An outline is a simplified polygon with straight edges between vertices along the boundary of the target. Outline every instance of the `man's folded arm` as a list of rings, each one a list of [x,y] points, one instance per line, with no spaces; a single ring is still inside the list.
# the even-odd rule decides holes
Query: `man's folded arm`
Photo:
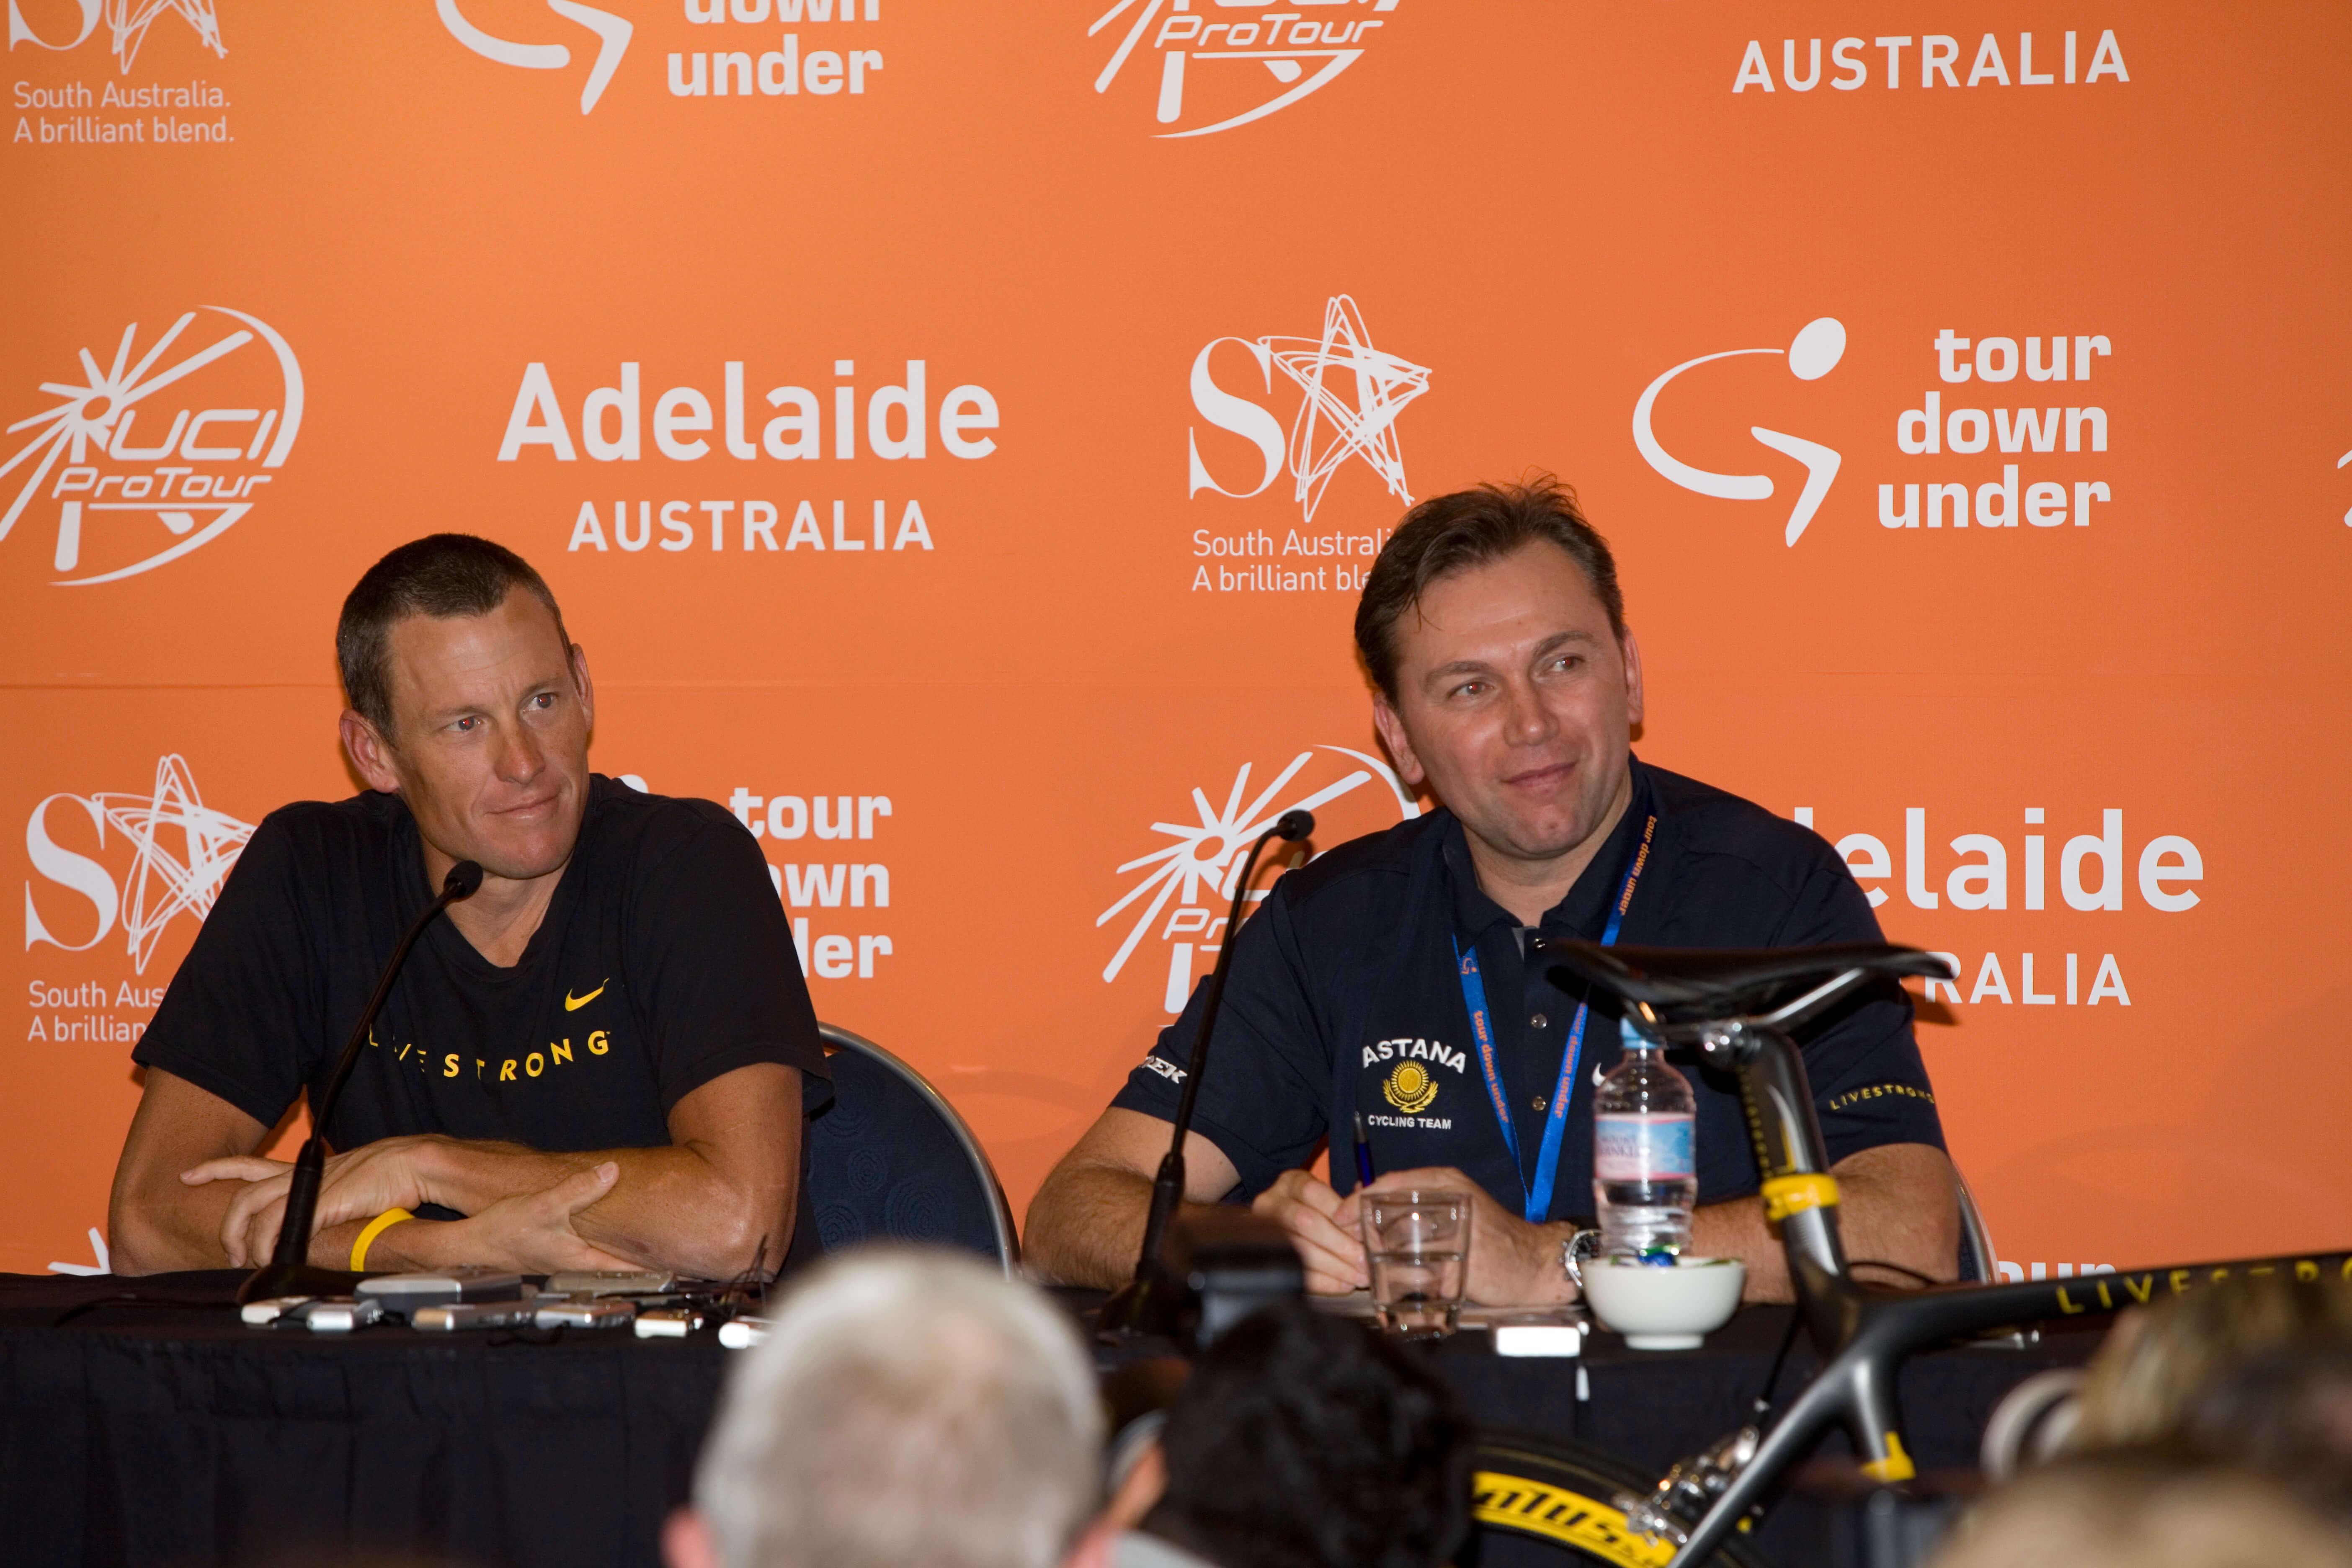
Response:
[[[640,1267],[713,1279],[777,1268],[790,1246],[799,1194],[802,1084],[797,1068],[760,1062],[729,1071],[683,1096],[667,1120],[673,1142],[664,1147],[547,1153],[513,1144],[425,1136],[387,1139],[331,1160],[310,1259],[321,1267],[346,1268],[359,1230],[385,1208],[438,1205],[468,1216],[461,1221],[414,1221],[383,1230],[366,1258],[372,1270],[481,1264],[527,1270]],[[154,1068],[119,1169],[110,1219],[122,1272],[252,1266],[273,1248],[287,1184],[286,1166],[251,1156],[267,1129],[218,1097]],[[205,1178],[192,1185],[182,1175],[194,1170]]]
[[[1050,1173],[1031,1204],[1023,1233],[1026,1258],[1054,1279],[1068,1284],[1116,1289],[1132,1277],[1149,1212],[1153,1182],[1169,1145],[1172,1123],[1139,1111],[1116,1107],[1108,1110]],[[1238,1169],[1213,1142],[1192,1131],[1185,1142],[1186,1200],[1191,1205],[1214,1205],[1240,1184]]]
[[[109,1253],[114,1273],[130,1275],[229,1267],[220,1233],[237,1184],[222,1183],[193,1187],[181,1183],[180,1173],[206,1161],[253,1154],[270,1129],[226,1100],[161,1068],[150,1068],[110,1191],[108,1221]]]
[[[1831,1166],[1840,1186],[1839,1226],[1843,1249],[1859,1279],[1899,1287],[1956,1279],[1960,1226],[1953,1167],[1942,1149],[1928,1144],[1889,1142],[1860,1150]],[[1700,1206],[1694,1214],[1692,1248],[1699,1256],[1738,1256],[1748,1261],[1743,1295],[1748,1300],[1789,1301],[1794,1298],[1781,1240],[1765,1215],[1761,1198],[1751,1196]],[[1892,1270],[1864,1267],[1868,1263],[1893,1265]]]
[[[727,1279],[751,1269],[770,1276],[781,1266],[792,1240],[801,1165],[803,1083],[799,1069],[774,1063],[754,1063],[728,1071],[682,1097],[667,1119],[672,1142],[665,1147],[549,1154],[509,1144],[437,1140],[425,1158],[427,1201],[478,1215],[500,1200],[539,1192],[605,1162],[617,1163],[620,1174],[608,1194],[573,1216],[573,1227],[583,1240],[636,1266],[709,1279]]]

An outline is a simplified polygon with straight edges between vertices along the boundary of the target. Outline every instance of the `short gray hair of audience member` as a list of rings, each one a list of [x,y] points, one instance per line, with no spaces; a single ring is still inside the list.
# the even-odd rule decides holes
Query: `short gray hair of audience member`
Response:
[[[2352,1536],[2272,1481],[2246,1471],[2185,1462],[2151,1453],[2118,1451],[2061,1460],[1996,1489],[1962,1518],[1927,1568],[2037,1568],[2055,1563],[2073,1568],[2352,1568]]]
[[[1072,1322],[1039,1290],[962,1254],[874,1247],[847,1254],[811,1271],[772,1313],[770,1334],[735,1364],[695,1479],[694,1499],[726,1568],[1055,1568],[1082,1532],[1099,1500],[1104,1429],[1095,1374]]]

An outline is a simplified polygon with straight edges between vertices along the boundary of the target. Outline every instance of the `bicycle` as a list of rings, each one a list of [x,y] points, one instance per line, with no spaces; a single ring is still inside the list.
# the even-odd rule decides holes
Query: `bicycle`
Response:
[[[1940,1343],[2123,1308],[2247,1274],[2291,1270],[2299,1280],[2352,1280],[2352,1255],[2335,1253],[2202,1263],[2050,1280],[1901,1289],[1872,1286],[1851,1277],[1839,1236],[1837,1182],[1822,1163],[1824,1148],[1801,1053],[1788,1031],[1869,981],[1895,977],[1955,978],[1939,956],[1887,943],[1750,951],[1642,949],[1544,937],[1534,943],[1542,955],[1622,1001],[1637,1030],[1664,1046],[1694,1047],[1707,1064],[1737,1076],[1769,1216],[1779,1226],[1801,1321],[1814,1346],[1820,1370],[1766,1431],[1751,1425],[1673,1468],[1646,1493],[1612,1489],[1606,1505],[1588,1493],[1621,1467],[1545,1456],[1554,1473],[1521,1476],[1504,1447],[1481,1456],[1475,1513],[1483,1525],[1543,1537],[1600,1561],[1652,1565],[1672,1546],[1665,1568],[1693,1568],[1717,1555],[1745,1562],[1735,1536],[1833,1425],[1843,1425],[1870,1481],[1897,1487],[1916,1474],[1904,1441],[1895,1376],[1908,1355]]]

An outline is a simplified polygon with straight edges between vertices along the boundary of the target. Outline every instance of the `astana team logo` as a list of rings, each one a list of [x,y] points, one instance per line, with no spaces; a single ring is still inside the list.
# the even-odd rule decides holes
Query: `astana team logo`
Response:
[[[300,366],[284,337],[259,318],[225,306],[184,312],[159,332],[128,323],[110,349],[81,349],[78,365],[37,384],[48,405],[6,426],[7,455],[0,463],[0,541],[26,557],[26,535],[39,539],[54,584],[81,586],[116,582],[155,570],[213,542],[259,506],[294,447],[303,416],[304,386]]]
[[[1090,25],[1087,35],[1110,50],[1093,84],[1097,94],[1108,94],[1120,79],[1142,79],[1163,138],[1198,137],[1234,129],[1273,115],[1330,84],[1382,40],[1400,0],[1359,0],[1353,5],[1315,0],[1294,10],[1266,6],[1264,0],[1116,0]]]
[[[251,825],[206,805],[184,759],[169,753],[158,760],[152,793],[102,792],[89,795],[57,793],[39,801],[27,818],[24,842],[40,890],[31,879],[24,884],[25,948],[44,944],[72,952],[89,951],[118,933],[137,973],[143,973],[167,926],[183,913],[202,921],[254,829]]]
[[[1190,791],[1191,821],[1154,821],[1148,830],[1163,843],[1117,868],[1118,876],[1134,881],[1095,921],[1097,928],[1123,929],[1123,936],[1102,974],[1106,984],[1116,981],[1149,938],[1167,946],[1163,1005],[1168,1014],[1181,1013],[1192,986],[1196,958],[1212,966],[1222,943],[1234,887],[1251,843],[1288,810],[1302,809],[1318,814],[1313,844],[1318,850],[1419,815],[1420,807],[1384,761],[1348,747],[1323,745],[1299,752],[1262,784],[1254,784],[1252,764],[1242,763],[1219,805],[1202,786]],[[1273,880],[1262,858],[1255,898]],[[1304,846],[1293,851],[1293,864],[1303,863]]]

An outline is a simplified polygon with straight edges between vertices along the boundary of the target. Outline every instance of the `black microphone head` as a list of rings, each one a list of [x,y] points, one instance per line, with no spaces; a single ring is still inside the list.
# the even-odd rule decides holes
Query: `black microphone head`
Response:
[[[484,879],[485,872],[480,863],[465,859],[453,866],[444,879],[443,894],[454,900],[468,898],[478,891]]]
[[[1302,809],[1293,809],[1284,814],[1275,826],[1275,831],[1283,840],[1294,842],[1307,838],[1314,830],[1315,822],[1312,813]]]

